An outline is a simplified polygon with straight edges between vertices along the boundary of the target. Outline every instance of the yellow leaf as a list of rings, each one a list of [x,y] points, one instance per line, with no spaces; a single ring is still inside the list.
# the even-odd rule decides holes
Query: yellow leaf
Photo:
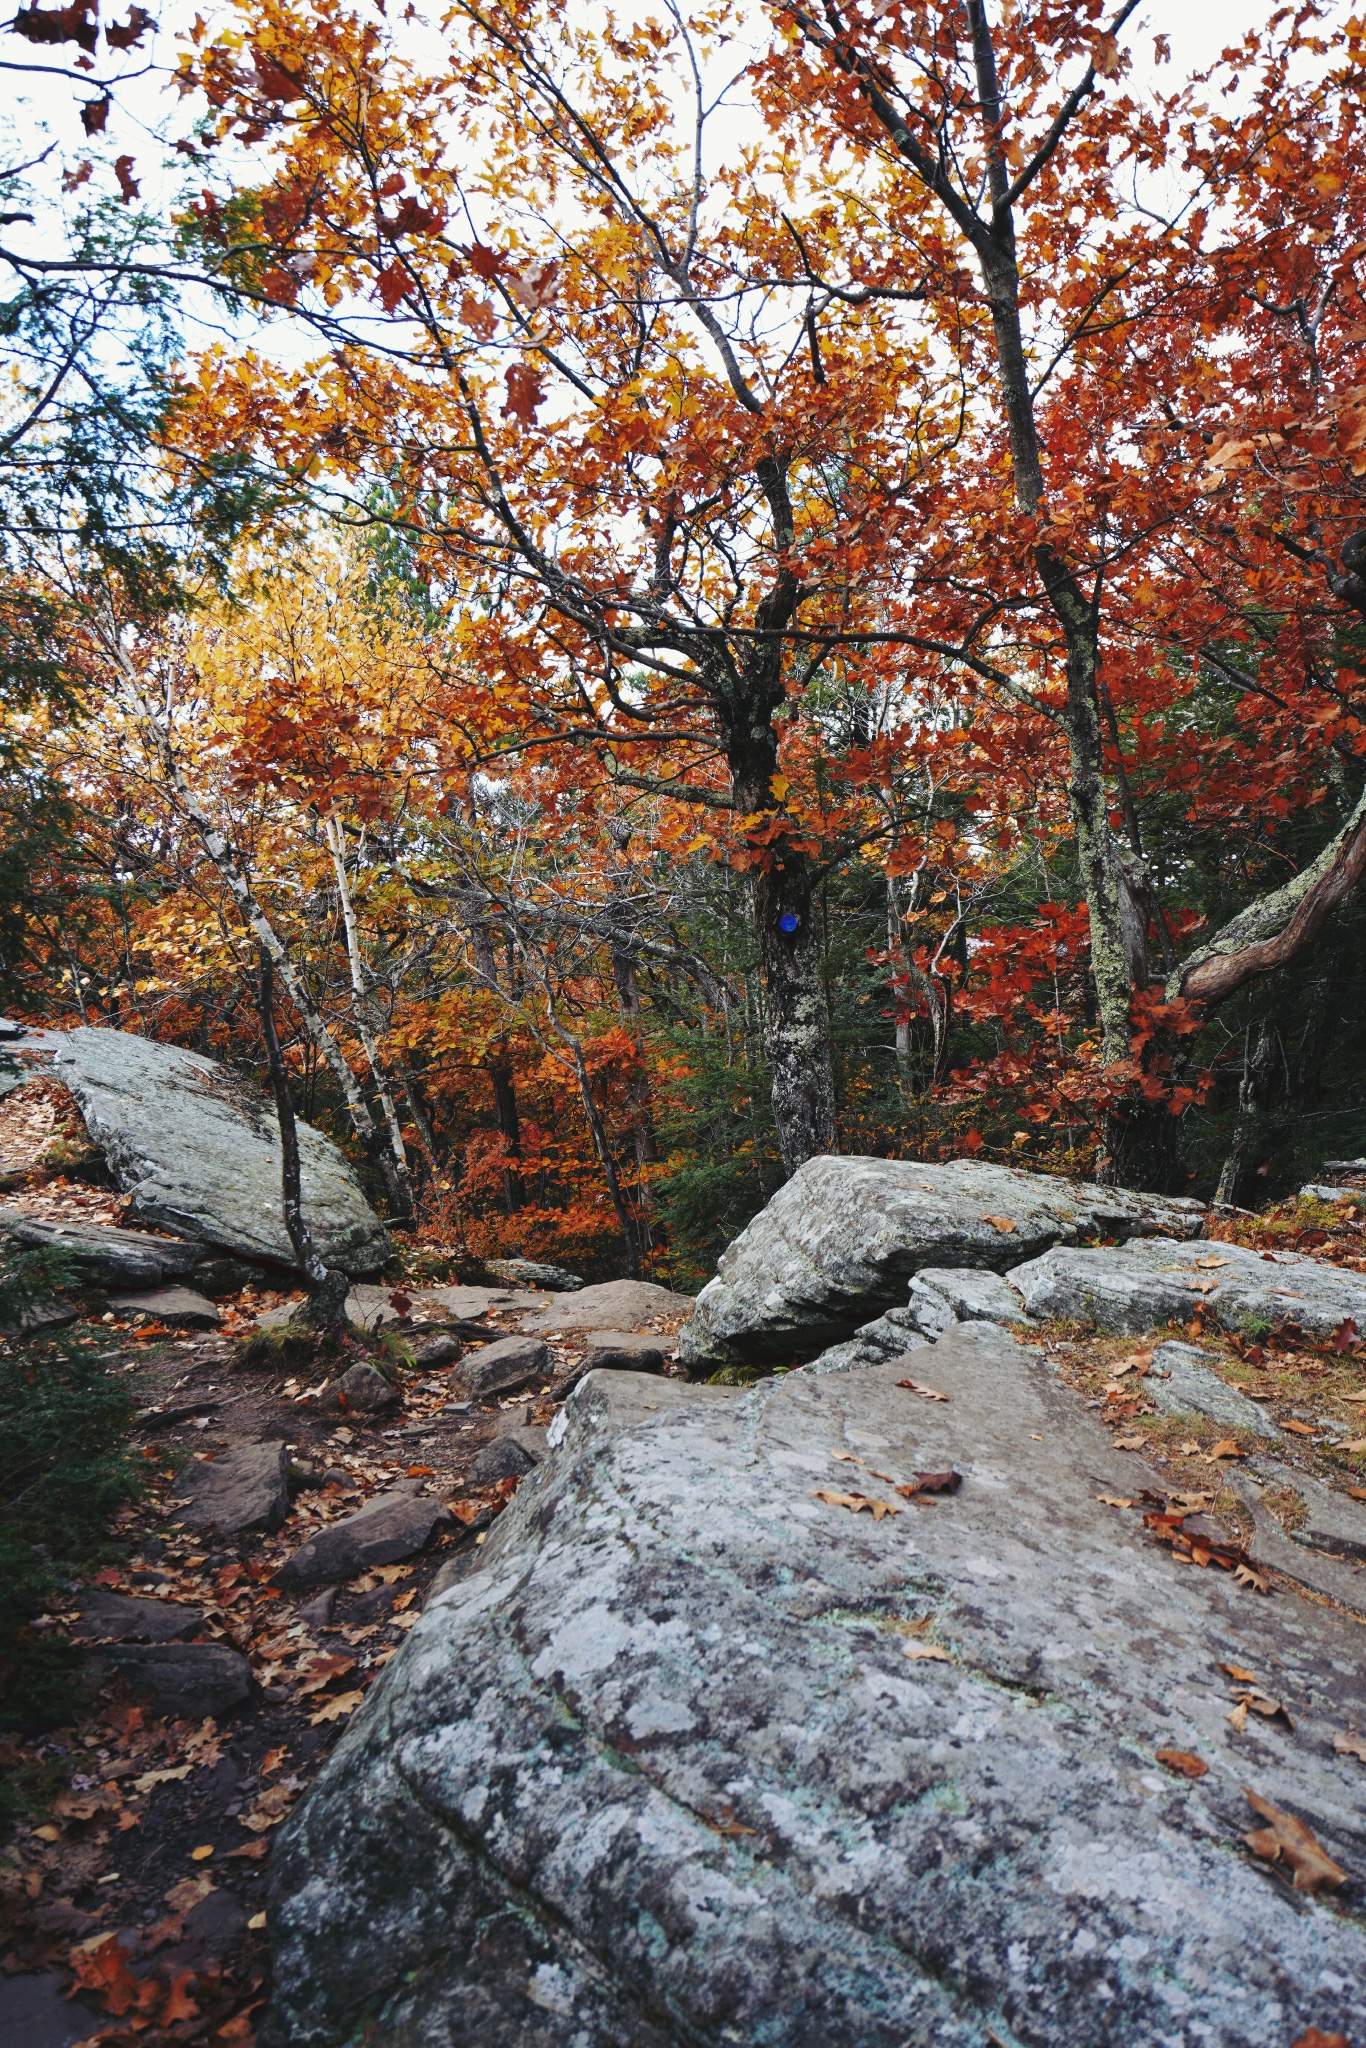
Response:
[[[342,1694],[326,1702],[318,1711],[310,1717],[310,1725],[315,1726],[350,1715],[364,1700],[364,1692],[358,1690]]]
[[[906,1658],[915,1660],[953,1662],[951,1654],[940,1646],[927,1644],[913,1643],[904,1647],[903,1654]]]
[[[215,1853],[213,1845],[202,1845],[194,1849],[191,1853],[191,1861],[202,1862],[212,1857]]]

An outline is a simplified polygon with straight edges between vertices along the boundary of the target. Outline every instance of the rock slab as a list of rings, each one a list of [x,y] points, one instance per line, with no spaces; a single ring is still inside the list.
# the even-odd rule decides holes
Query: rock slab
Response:
[[[59,1250],[67,1256],[82,1275],[107,1287],[156,1287],[169,1280],[188,1276],[202,1259],[202,1249],[197,1245],[112,1226],[31,1216],[17,1206],[0,1206],[0,1230],[25,1248]]]
[[[519,1287],[537,1288],[559,1293],[579,1291],[587,1284],[581,1277],[562,1267],[519,1257],[505,1259],[484,1260],[484,1269],[495,1278]]]
[[[1210,1355],[1189,1344],[1169,1342],[1157,1346],[1152,1355],[1152,1373],[1144,1380],[1144,1392],[1157,1408],[1168,1414],[1198,1414],[1227,1427],[1268,1440],[1280,1441],[1281,1433],[1273,1418],[1214,1372]]]
[[[452,1378],[471,1399],[485,1401],[518,1392],[538,1379],[547,1377],[550,1371],[550,1352],[543,1340],[527,1336],[509,1336],[467,1352],[452,1371]]]
[[[213,1302],[193,1289],[186,1287],[162,1287],[139,1293],[112,1297],[110,1306],[117,1312],[126,1314],[139,1313],[150,1315],[160,1322],[180,1327],[197,1328],[213,1328],[221,1326],[221,1317]]]
[[[322,1529],[296,1550],[276,1572],[274,1583],[282,1589],[291,1590],[319,1583],[344,1580],[375,1566],[403,1561],[423,1550],[438,1525],[448,1519],[448,1509],[439,1501],[396,1488],[373,1498],[356,1513]]]
[[[119,1186],[132,1197],[132,1213],[151,1224],[245,1257],[294,1268],[296,1259],[283,1222],[279,1139],[272,1104],[219,1063],[189,1051],[113,1030],[84,1027],[69,1032],[54,1058],[54,1071],[69,1089]],[[302,1121],[298,1124],[304,1209],[316,1246],[327,1264],[354,1274],[380,1267],[389,1255],[388,1237],[343,1155],[326,1135]]]
[[[71,1627],[74,1640],[123,1642],[142,1641],[161,1643],[185,1640],[196,1635],[207,1619],[203,1610],[171,1602],[95,1589],[82,1596],[80,1620]]]
[[[1178,1569],[1140,1519],[1096,1501],[1157,1483],[1046,1366],[993,1325],[953,1328],[934,1352],[935,1404],[897,1386],[897,1365],[787,1375],[744,1392],[614,1373],[590,1375],[555,1421],[550,1452],[476,1550],[452,1560],[406,1643],[373,1688],[271,1857],[275,1990],[261,2048],[338,2048],[365,2035],[392,2048],[686,2048],[982,2048],[991,2038],[1043,2048],[1284,2048],[1309,2026],[1358,2038],[1366,2030],[1365,1829],[1359,1764],[1333,1752],[1332,1735],[1359,1711],[1362,1647],[1356,1623],[1286,1593],[1261,1599],[1221,1573]],[[1306,1824],[1353,1877],[1338,1906],[1291,1890],[1243,1848],[1247,1786]],[[1225,1661],[1272,1674],[1297,1728],[1230,1729]],[[953,1465],[965,1476],[959,1493],[917,1509],[892,1486]],[[1154,1759],[1167,1746],[1198,1753],[1210,1768],[1197,1782],[1168,1774]],[[853,1491],[901,1510],[876,1520],[818,1495]]]
[[[254,1531],[272,1533],[283,1525],[289,1510],[287,1449],[281,1441],[244,1444],[218,1455],[211,1461],[192,1460],[180,1473],[176,1512],[188,1528],[214,1529],[223,1538]]]
[[[698,1297],[693,1321],[680,1333],[680,1356],[696,1376],[724,1364],[792,1363],[846,1340],[875,1314],[905,1305],[909,1281],[924,1268],[977,1268],[1002,1273],[1055,1245],[1085,1237],[1194,1236],[1202,1226],[1204,1209],[1195,1202],[1140,1195],[967,1160],[938,1163],[827,1155],[805,1162],[720,1258],[717,1275]]]
[[[1149,1237],[1116,1247],[1093,1249],[1059,1246],[1012,1270],[1009,1277],[1032,1317],[1086,1320],[1104,1331],[1141,1333],[1173,1320],[1187,1323],[1199,1309],[1225,1329],[1258,1331],[1288,1321],[1317,1336],[1330,1335],[1348,1317],[1366,1329],[1366,1277],[1293,1253],[1264,1254],[1239,1245],[1214,1242],[1196,1244]]]
[[[691,1315],[695,1300],[650,1282],[625,1279],[583,1287],[571,1295],[554,1298],[548,1304],[542,1303],[537,1314],[522,1316],[520,1326],[524,1331],[542,1335],[604,1329],[637,1331],[653,1320]]]
[[[248,1698],[251,1686],[250,1665],[244,1656],[217,1644],[166,1644],[101,1646],[98,1660],[117,1669],[134,1692],[149,1696],[157,1712],[176,1719],[193,1719],[224,1713]]]

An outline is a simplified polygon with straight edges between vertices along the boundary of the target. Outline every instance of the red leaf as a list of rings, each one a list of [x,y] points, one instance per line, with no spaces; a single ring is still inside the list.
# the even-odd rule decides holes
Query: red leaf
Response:
[[[376,280],[377,290],[386,311],[392,313],[406,295],[412,291],[413,285],[410,274],[402,264],[395,262],[380,271]]]
[[[81,117],[84,130],[88,136],[103,132],[105,128],[111,104],[110,96],[105,98],[83,104],[81,108]]]
[[[545,394],[541,385],[538,371],[530,365],[514,364],[506,371],[507,401],[503,409],[504,417],[514,417],[528,425],[535,424],[537,406],[544,401]]]
[[[501,253],[476,242],[464,251],[477,276],[486,281],[492,281],[504,259]]]
[[[1354,1320],[1349,1316],[1339,1324],[1334,1332],[1332,1340],[1332,1350],[1337,1355],[1342,1355],[1354,1348],[1359,1341],[1359,1333]]]
[[[13,31],[35,44],[58,44],[71,41],[89,53],[95,52],[97,37],[96,0],[73,0],[73,4],[60,9],[48,10],[33,6],[19,9],[9,25]]]
[[[155,29],[156,24],[152,16],[140,5],[132,5],[126,22],[107,27],[105,31],[106,42],[111,49],[121,50],[135,48],[147,32]]]
[[[276,57],[253,47],[252,56],[259,87],[265,97],[284,104],[297,100],[304,95],[299,81]]]
[[[133,175],[134,159],[130,154],[117,157],[114,168],[120,187],[122,203],[129,203],[139,195],[139,183]],[[134,1333],[140,1341],[152,1335],[165,1335],[165,1326],[153,1323]]]

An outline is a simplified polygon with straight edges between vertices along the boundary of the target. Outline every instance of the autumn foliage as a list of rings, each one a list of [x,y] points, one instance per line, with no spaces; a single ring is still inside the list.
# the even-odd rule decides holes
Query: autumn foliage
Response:
[[[194,185],[176,214],[174,278],[250,312],[257,334],[185,354],[157,447],[169,479],[225,465],[258,495],[220,595],[150,618],[116,577],[70,588],[85,718],[31,708],[28,740],[76,807],[80,829],[42,858],[10,981],[23,1000],[259,1058],[249,986],[265,931],[286,979],[300,1108],[332,1120],[427,1239],[475,1258],[502,1250],[695,1275],[783,1173],[818,1149],[974,1151],[1114,1178],[1250,1195],[1258,1170],[1290,1176],[1314,1145],[1360,1149],[1360,1087],[1341,1089],[1359,996],[1366,578],[1366,201],[1357,169],[1365,42],[1355,18],[1308,4],[1256,26],[1205,75],[1183,76],[1125,6],[806,4],[618,19],[544,0],[395,21],[336,0],[245,0],[221,31],[197,23],[178,58]]]

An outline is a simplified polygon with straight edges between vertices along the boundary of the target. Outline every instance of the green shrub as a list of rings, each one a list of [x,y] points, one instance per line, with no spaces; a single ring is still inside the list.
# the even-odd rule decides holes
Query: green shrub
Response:
[[[99,1364],[84,1338],[23,1332],[24,1313],[73,1280],[66,1262],[52,1253],[0,1251],[0,1465],[0,1727],[32,1731],[67,1717],[79,1702],[79,1657],[69,1646],[34,1633],[28,1625],[81,1574],[110,1555],[108,1527],[119,1508],[138,1493],[141,1481],[126,1442],[134,1406],[125,1382]]]

